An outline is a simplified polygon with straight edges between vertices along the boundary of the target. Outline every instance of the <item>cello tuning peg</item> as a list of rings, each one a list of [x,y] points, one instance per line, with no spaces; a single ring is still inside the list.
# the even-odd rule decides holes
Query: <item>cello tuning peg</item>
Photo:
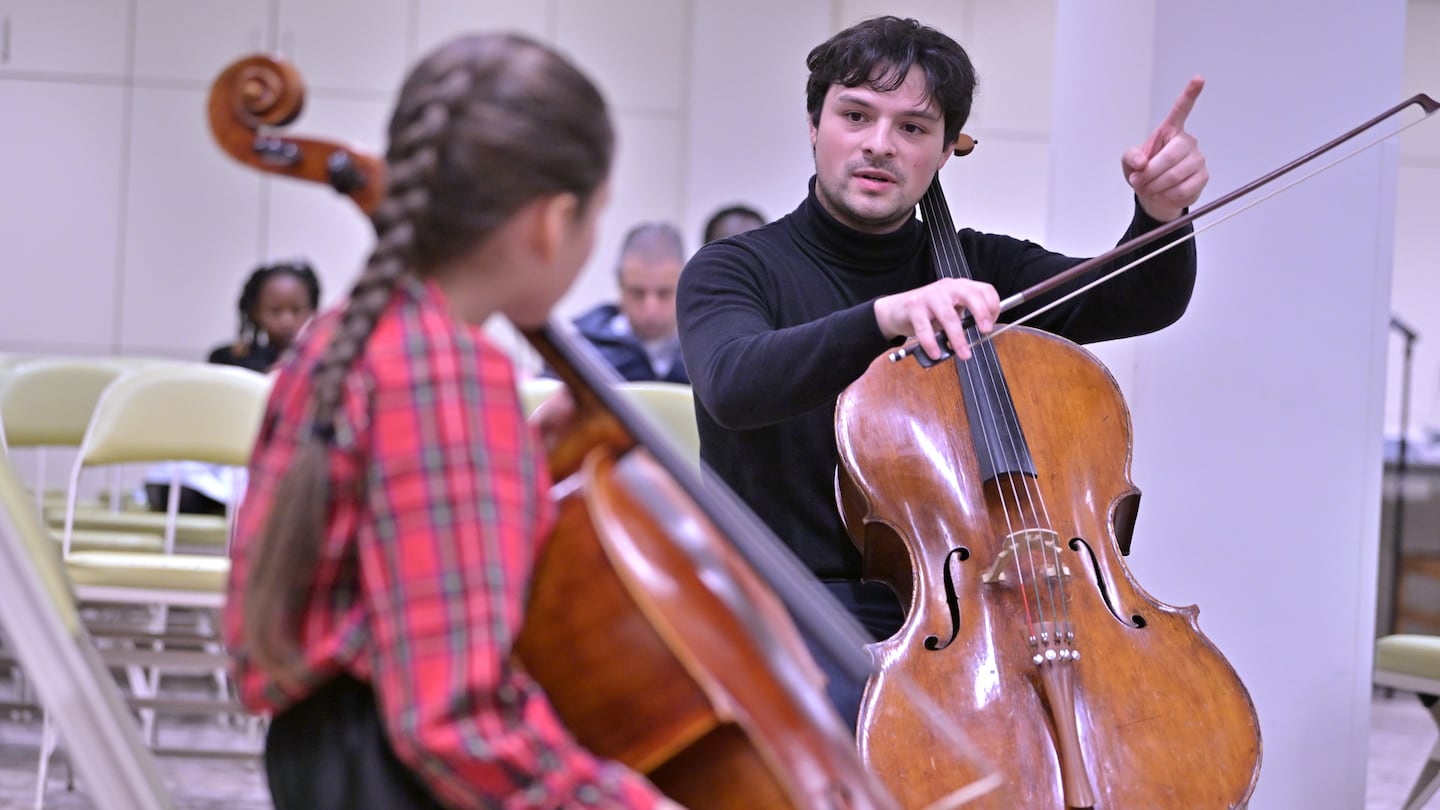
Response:
[[[960,133],[957,137],[953,149],[953,154],[958,157],[966,156],[973,152],[979,141],[964,133]]]
[[[331,153],[326,162],[327,173],[330,184],[335,190],[343,194],[349,194],[365,186],[365,177],[349,153],[341,148]]]

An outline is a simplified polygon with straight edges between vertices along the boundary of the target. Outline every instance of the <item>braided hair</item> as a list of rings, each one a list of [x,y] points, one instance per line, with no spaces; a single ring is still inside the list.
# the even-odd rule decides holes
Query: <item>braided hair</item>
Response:
[[[255,308],[260,305],[260,294],[274,277],[290,276],[305,287],[305,296],[310,302],[310,308],[312,312],[320,308],[320,279],[315,274],[315,270],[307,261],[289,261],[260,265],[245,281],[245,286],[240,291],[240,300],[234,305],[240,316],[240,328],[235,337],[234,353],[236,357],[244,357],[269,338],[255,319]]]
[[[256,663],[282,681],[292,678],[299,661],[298,629],[322,541],[329,504],[328,457],[347,376],[400,281],[410,275],[419,276],[474,249],[528,203],[548,195],[572,193],[586,204],[608,176],[615,141],[606,105],[597,88],[559,53],[535,41],[512,33],[458,37],[430,53],[413,70],[404,83],[388,130],[388,192],[372,216],[378,241],[312,374],[313,390],[309,428],[277,493],[263,535],[256,539],[246,597],[245,641]]]

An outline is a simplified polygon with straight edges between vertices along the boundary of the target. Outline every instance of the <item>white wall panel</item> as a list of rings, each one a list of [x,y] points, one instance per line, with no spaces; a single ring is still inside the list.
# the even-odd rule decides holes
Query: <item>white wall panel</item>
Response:
[[[1407,5],[1406,33],[1405,38],[1403,91],[1395,100],[1424,92],[1440,102],[1440,33],[1440,3],[1432,0],[1411,0]],[[1440,123],[1431,120],[1401,135],[1401,159],[1422,157],[1440,161]]]
[[[957,226],[1023,238],[1044,244],[1047,229],[1045,200],[1050,178],[1048,147],[1044,142],[1028,143],[1011,140],[983,139],[971,156],[952,157],[941,171],[941,178]],[[1116,227],[1123,230],[1123,222]]]
[[[261,176],[254,171],[243,171],[215,145],[202,114],[207,91],[137,88],[133,91],[125,242],[121,270],[121,350],[126,353],[169,352],[203,361],[204,350],[234,335],[234,306],[244,280],[258,258]]]
[[[654,220],[666,221],[681,226],[677,215],[682,205],[679,189],[684,170],[682,124],[672,118],[622,113],[615,116],[618,144],[615,164],[612,173],[612,192],[610,204],[604,214],[592,255],[575,284],[556,308],[561,315],[575,315],[601,301],[614,301],[618,294],[615,274],[620,246],[625,233],[638,222]],[[687,252],[694,249],[696,239],[682,231]]]
[[[123,79],[128,73],[131,16],[129,0],[0,0],[0,33],[4,46],[0,51],[0,74],[32,75],[41,74],[63,75],[78,79]]]
[[[137,80],[177,80],[209,84],[233,61],[243,56],[271,49],[270,26],[271,0],[139,0],[136,6],[133,73]]]
[[[502,0],[415,0],[415,47],[410,51],[410,62],[416,61],[436,45],[460,33],[483,30],[514,30],[547,41],[551,39],[553,2],[509,2]]]
[[[1055,0],[1013,0],[1004,3],[972,2],[971,26],[962,42],[979,72],[979,89],[968,131],[981,135],[1009,131],[1044,132],[1049,130],[1055,47]]]
[[[897,0],[890,2],[883,0],[837,0],[833,31],[838,31],[863,19],[884,15],[912,18],[946,33],[968,48],[972,37],[971,23],[976,0]]]
[[[1435,226],[1440,220],[1440,163],[1432,167],[1402,164],[1399,173],[1396,219],[1395,270],[1391,302],[1393,313],[1421,335],[1414,345],[1409,422],[1411,432],[1440,432],[1440,230]],[[1389,340],[1386,426],[1388,434],[1397,435],[1400,426],[1401,392],[1404,367],[1404,342],[1397,332]]]
[[[343,0],[280,0],[276,44],[281,54],[296,64],[313,90],[323,90],[377,93],[389,99],[398,91],[408,60],[411,18],[409,3],[404,0],[368,0],[364,4]]]
[[[588,0],[561,0],[557,9],[554,41],[598,81],[610,103],[618,107],[677,113],[686,105],[685,92],[688,78],[689,26],[690,4],[671,0],[609,0],[601,4]]]
[[[809,143],[805,109],[806,53],[830,34],[831,7],[827,0],[793,0],[781,4],[760,0],[696,0],[693,26],[684,214],[686,239],[698,241],[704,220],[719,207],[739,202],[758,207],[771,220],[791,212],[803,199],[814,168]],[[766,25],[755,25],[755,19],[765,19]]]
[[[5,110],[6,122],[0,130],[0,245],[4,245],[3,293],[0,297],[0,340],[14,350],[86,349],[107,352],[114,336],[117,255],[121,214],[120,201],[124,159],[122,117],[126,93],[124,87],[20,81],[0,82],[0,110]]]

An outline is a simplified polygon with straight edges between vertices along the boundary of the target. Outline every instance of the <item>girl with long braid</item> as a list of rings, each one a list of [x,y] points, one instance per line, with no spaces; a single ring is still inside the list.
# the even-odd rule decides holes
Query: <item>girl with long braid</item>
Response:
[[[522,415],[513,367],[479,327],[494,312],[525,328],[538,327],[573,280],[592,246],[597,216],[606,201],[614,137],[605,104],[595,86],[555,51],[519,36],[493,35],[454,40],[422,60],[403,85],[388,132],[388,195],[373,217],[378,241],[347,302],[319,317],[280,368],[251,463],[249,492],[239,514],[224,627],[245,705],[273,713],[264,760],[277,808],[671,807],[644,778],[583,749],[566,733],[542,691],[510,657],[534,560],[554,521],[544,449]]]

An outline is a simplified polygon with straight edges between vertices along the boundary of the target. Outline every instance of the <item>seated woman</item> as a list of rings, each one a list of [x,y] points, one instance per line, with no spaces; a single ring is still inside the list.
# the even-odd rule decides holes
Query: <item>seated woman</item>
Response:
[[[238,301],[239,327],[235,340],[215,348],[209,355],[208,362],[242,367],[268,373],[318,309],[320,295],[318,277],[309,263],[303,260],[291,260],[260,265],[247,278]],[[170,485],[177,472],[181,486],[177,512],[222,515],[244,485],[244,470],[193,462],[157,465],[148,470],[144,480],[145,500],[152,511],[166,512]]]
[[[235,340],[214,349],[209,356],[209,362],[245,367],[267,373],[319,307],[320,286],[313,268],[302,259],[261,265],[247,279],[238,302],[239,330]]]

